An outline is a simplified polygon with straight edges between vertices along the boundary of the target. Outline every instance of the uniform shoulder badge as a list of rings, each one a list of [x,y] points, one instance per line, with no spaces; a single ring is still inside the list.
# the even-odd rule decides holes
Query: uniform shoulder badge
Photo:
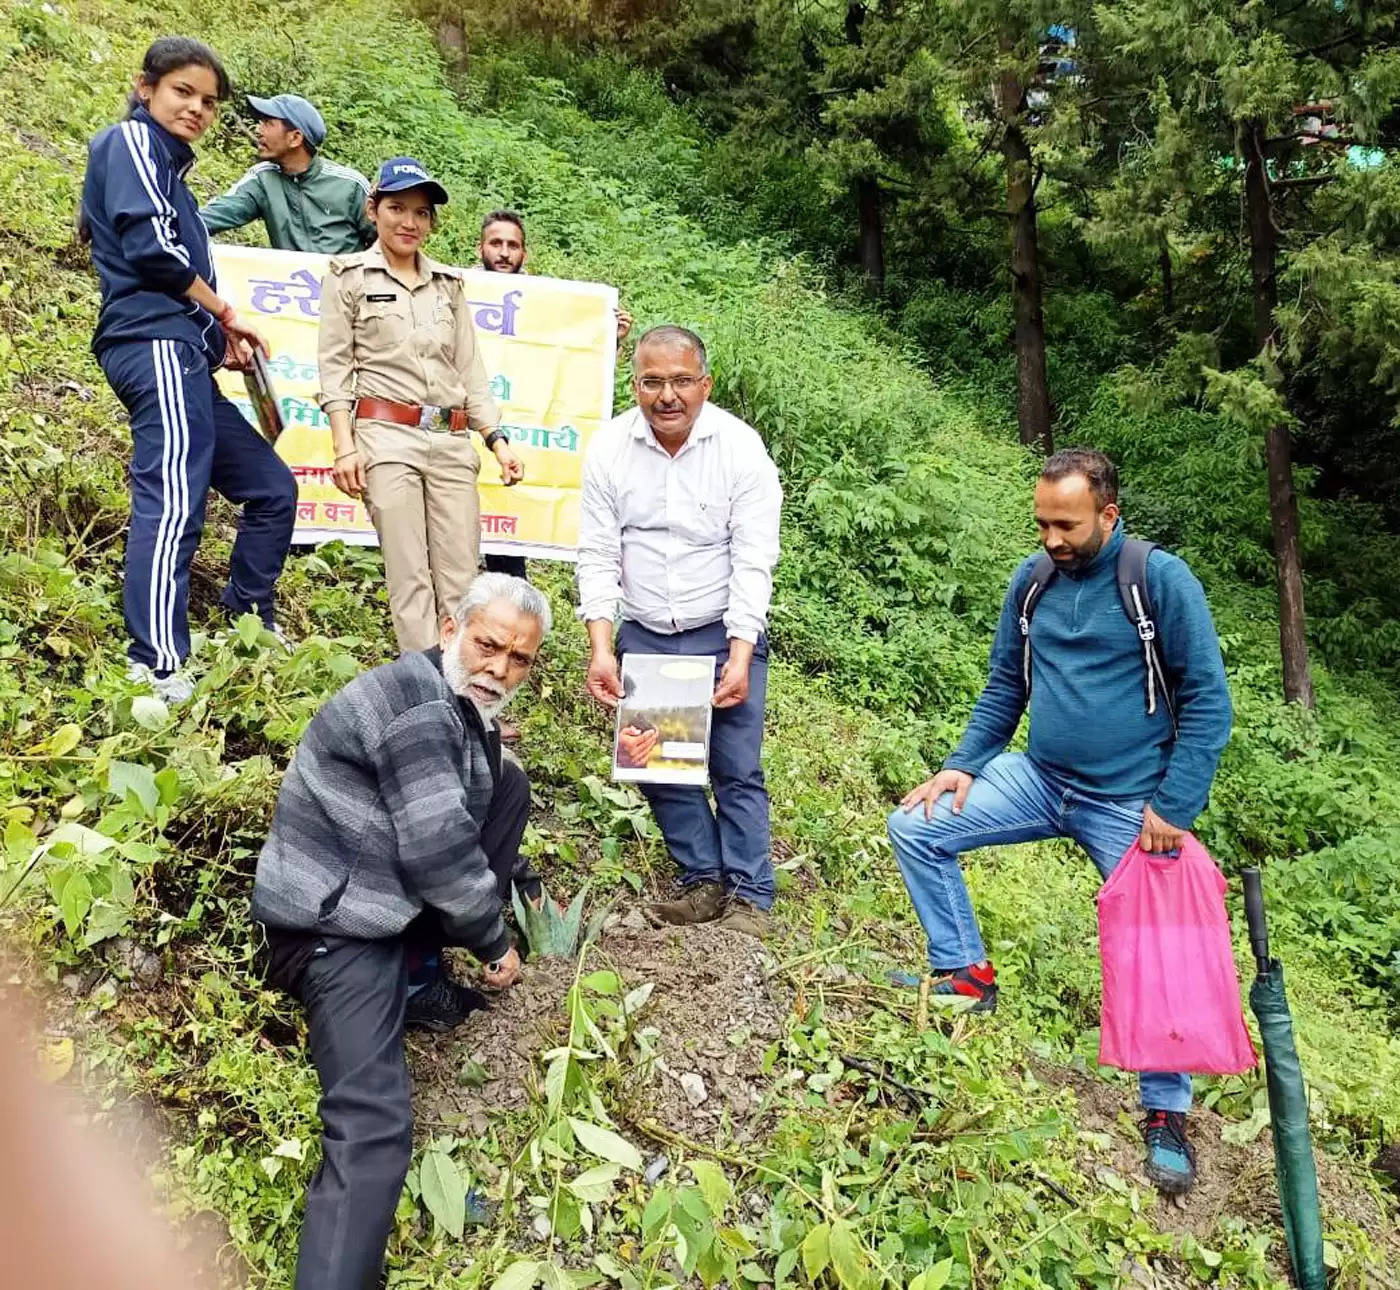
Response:
[[[333,257],[328,261],[328,269],[332,274],[340,275],[350,268],[361,267],[364,263],[367,252],[361,251]]]

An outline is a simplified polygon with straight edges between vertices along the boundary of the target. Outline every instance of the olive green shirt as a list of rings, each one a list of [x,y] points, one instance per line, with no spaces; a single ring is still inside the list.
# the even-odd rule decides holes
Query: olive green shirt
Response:
[[[261,162],[249,169],[227,192],[203,207],[200,213],[211,235],[261,219],[265,224],[270,245],[276,249],[337,255],[357,251],[373,243],[377,234],[365,208],[370,184],[360,172],[316,156],[306,170],[296,175],[286,173],[273,162]]]
[[[321,407],[327,412],[350,409],[358,397],[374,397],[402,403],[466,409],[469,426],[485,435],[500,425],[500,412],[491,395],[476,338],[472,309],[461,270],[418,255],[418,275],[408,279],[389,267],[377,242],[369,250],[332,259],[323,282],[318,352]]]

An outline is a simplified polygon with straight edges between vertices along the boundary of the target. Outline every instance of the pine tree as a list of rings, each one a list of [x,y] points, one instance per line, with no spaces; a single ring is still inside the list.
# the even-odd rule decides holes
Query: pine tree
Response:
[[[1346,0],[1128,0],[1097,11],[1104,45],[1136,81],[1136,92],[1123,93],[1123,166],[1100,202],[1097,232],[1103,242],[1158,256],[1170,240],[1195,241],[1205,231],[1228,250],[1224,270],[1247,278],[1252,326],[1238,363],[1199,364],[1208,394],[1223,411],[1263,434],[1270,518],[1276,570],[1284,693],[1287,700],[1313,706],[1291,437],[1297,417],[1289,401],[1288,368],[1317,346],[1318,311],[1338,307],[1336,284],[1321,284],[1309,264],[1338,264],[1337,237],[1344,234],[1347,216],[1324,233],[1323,211],[1334,202],[1328,190],[1339,185],[1354,189],[1349,150],[1376,136],[1400,89],[1400,56],[1392,45],[1397,15]],[[1288,276],[1294,297],[1287,310],[1280,308],[1280,282]]]

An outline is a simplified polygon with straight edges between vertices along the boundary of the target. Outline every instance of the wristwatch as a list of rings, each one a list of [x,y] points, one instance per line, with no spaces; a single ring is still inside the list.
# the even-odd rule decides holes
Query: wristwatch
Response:
[[[484,443],[487,450],[490,451],[494,450],[495,443],[500,440],[504,440],[509,441],[509,436],[498,427],[485,437]]]

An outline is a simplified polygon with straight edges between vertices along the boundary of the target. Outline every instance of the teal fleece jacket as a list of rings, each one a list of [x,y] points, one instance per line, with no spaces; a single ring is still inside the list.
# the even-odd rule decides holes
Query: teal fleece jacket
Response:
[[[1159,648],[1175,694],[1176,732],[1165,703],[1152,715],[1147,712],[1144,657],[1136,628],[1124,612],[1116,581],[1116,560],[1124,539],[1121,520],[1097,556],[1079,572],[1057,572],[1041,593],[1031,621],[1031,687],[1028,755],[1036,767],[1086,795],[1121,801],[1147,799],[1156,813],[1173,826],[1189,829],[1206,804],[1214,773],[1231,731],[1232,709],[1218,640],[1201,585],[1181,559],[1160,549],[1150,553],[1146,584],[1155,609]],[[975,775],[1008,745],[1027,706],[1019,616],[1034,557],[1027,558],[1012,578],[992,648],[988,680],[961,741],[944,766]]]

